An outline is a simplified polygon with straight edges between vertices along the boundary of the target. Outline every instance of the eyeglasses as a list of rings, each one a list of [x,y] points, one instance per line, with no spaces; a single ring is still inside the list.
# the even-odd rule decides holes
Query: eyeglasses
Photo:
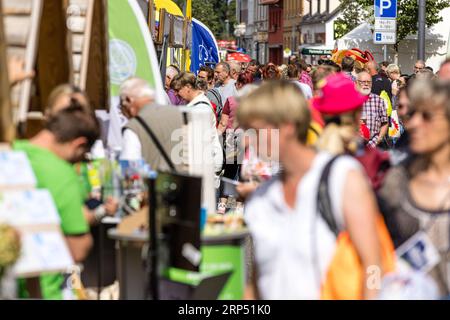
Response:
[[[358,80],[358,82],[357,80],[358,84],[363,85],[368,85],[372,84],[372,81],[362,81]]]

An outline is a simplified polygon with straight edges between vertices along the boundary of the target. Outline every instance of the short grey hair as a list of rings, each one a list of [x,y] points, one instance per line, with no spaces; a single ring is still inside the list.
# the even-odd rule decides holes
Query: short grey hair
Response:
[[[179,74],[179,70],[174,66],[171,65],[166,68],[166,76],[168,76],[172,79]]]
[[[240,73],[242,68],[241,69],[241,65],[238,62],[234,61],[229,61],[228,63],[230,68],[230,72],[234,72],[239,74]]]
[[[386,69],[386,71],[388,74],[392,73],[396,73],[400,74],[401,72],[399,66],[395,64],[389,64]]]
[[[425,61],[421,60],[417,60],[415,64],[419,63],[420,64],[424,66],[425,68],[426,64]]]
[[[144,97],[153,98],[155,97],[155,90],[152,88],[150,86],[146,80],[137,77],[133,77],[124,81],[120,87],[119,91],[120,95],[124,95],[131,96],[135,98],[140,98]]]
[[[222,66],[225,71],[226,71],[229,75],[231,71],[230,64],[226,62],[219,62],[216,66],[216,67],[221,66]]]

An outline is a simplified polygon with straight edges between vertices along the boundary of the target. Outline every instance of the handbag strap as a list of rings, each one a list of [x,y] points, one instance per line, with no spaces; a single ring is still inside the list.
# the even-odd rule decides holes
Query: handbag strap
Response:
[[[337,238],[338,234],[339,236],[340,231],[335,218],[332,207],[331,200],[329,192],[329,178],[332,166],[339,157],[340,156],[335,156],[327,163],[322,172],[319,182],[317,198],[317,212],[320,216],[326,223],[329,228]]]
[[[329,178],[332,166],[339,156],[334,156],[325,166],[322,171],[321,177],[320,177],[317,195],[317,210],[312,223],[311,230],[312,239],[311,243],[312,263],[313,264],[315,280],[320,289],[322,280],[317,244],[317,230],[316,225],[318,216],[322,218],[336,237],[337,238],[339,234],[339,229],[333,214],[330,195],[329,192]]]
[[[151,129],[148,125],[140,116],[136,116],[135,118],[138,122],[144,129],[151,138],[157,148],[168,165],[172,171],[177,172],[177,171],[174,164],[171,160],[162,146],[159,140]]]

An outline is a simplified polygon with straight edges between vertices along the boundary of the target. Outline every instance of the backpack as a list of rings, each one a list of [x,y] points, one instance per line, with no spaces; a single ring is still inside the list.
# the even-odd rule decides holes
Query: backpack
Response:
[[[221,96],[217,89],[211,89],[207,91],[212,94],[216,99],[216,100],[220,103],[216,105],[216,115],[219,120],[220,120],[224,105],[223,106],[223,102]]]
[[[364,276],[365,272],[361,264],[359,257],[347,231],[339,229],[332,211],[331,200],[329,194],[329,177],[332,165],[338,157],[334,157],[325,167],[320,179],[317,200],[318,210],[317,214],[323,219],[336,237],[336,247],[334,255],[328,267],[325,277],[323,282],[318,266],[317,253],[315,249],[316,257],[316,269],[319,274],[317,280],[321,285],[321,299],[328,300],[359,300],[363,299]],[[387,273],[395,270],[395,250],[387,228],[381,215],[377,215],[376,225],[381,252],[383,272]]]

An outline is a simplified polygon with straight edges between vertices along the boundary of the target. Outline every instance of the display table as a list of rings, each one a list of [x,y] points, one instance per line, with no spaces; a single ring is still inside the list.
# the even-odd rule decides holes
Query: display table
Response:
[[[232,270],[232,274],[219,296],[219,299],[234,300],[242,299],[245,285],[245,246],[249,231],[243,230],[242,231],[214,236],[202,236],[202,262],[200,268],[200,272],[215,274]],[[145,231],[135,233],[127,236],[118,234],[117,229],[110,229],[107,236],[116,241],[116,248],[117,252],[116,257],[117,275],[120,286],[120,299],[125,300],[140,300],[146,298],[147,282],[145,259],[147,251],[148,233]]]

